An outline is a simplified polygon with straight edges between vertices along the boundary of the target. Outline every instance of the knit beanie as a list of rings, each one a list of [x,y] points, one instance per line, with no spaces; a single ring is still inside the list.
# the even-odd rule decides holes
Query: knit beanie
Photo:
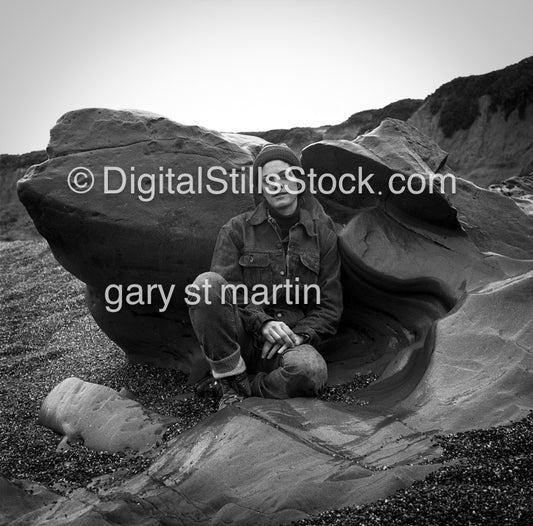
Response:
[[[294,166],[301,167],[301,163],[296,155],[284,142],[280,144],[266,144],[260,151],[253,163],[253,170],[254,180],[257,180],[259,172],[259,168],[264,166],[267,162],[275,160],[280,160],[288,163],[291,167]]]

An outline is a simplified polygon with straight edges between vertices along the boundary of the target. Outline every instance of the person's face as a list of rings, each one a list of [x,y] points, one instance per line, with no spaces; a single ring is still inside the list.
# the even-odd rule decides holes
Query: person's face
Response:
[[[263,195],[270,207],[282,215],[290,215],[297,209],[297,195],[298,185],[296,182],[288,180],[285,176],[285,170],[291,166],[287,163],[280,160],[274,160],[266,163],[262,168],[263,186]],[[279,182],[279,191],[275,192],[277,185],[268,184],[267,177],[270,174],[278,174],[279,178],[275,179]],[[290,189],[292,193],[287,190]]]

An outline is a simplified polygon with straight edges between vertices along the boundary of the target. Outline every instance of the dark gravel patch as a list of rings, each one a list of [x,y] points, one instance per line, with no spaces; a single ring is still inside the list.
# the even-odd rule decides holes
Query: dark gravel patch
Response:
[[[533,411],[527,417],[518,422],[485,430],[478,430],[448,435],[437,436],[435,440],[443,449],[443,455],[433,462],[449,462],[450,464],[430,474],[422,481],[415,482],[411,487],[398,491],[390,497],[370,504],[327,511],[313,517],[292,523],[299,526],[335,525],[374,526],[381,525],[400,526],[414,526],[513,525],[530,526],[533,522]]]
[[[342,402],[354,405],[366,405],[368,402],[358,397],[357,391],[364,388],[377,379],[377,376],[372,373],[365,375],[357,373],[352,381],[344,384],[327,386],[324,391],[318,398],[322,400],[333,402]]]
[[[28,479],[45,484],[60,492],[86,486],[94,476],[119,473],[130,476],[144,469],[150,463],[150,455],[98,453],[76,443],[67,451],[55,451],[62,437],[36,423],[41,402],[56,385],[66,378],[73,376],[120,390],[123,386],[129,389],[140,403],[162,414],[177,416],[180,420],[164,435],[167,440],[194,425],[216,409],[214,401],[196,398],[183,373],[150,365],[128,363],[123,352],[105,336],[88,313],[84,299],[84,285],[61,267],[54,259],[45,241],[0,242],[0,475],[10,479]]]

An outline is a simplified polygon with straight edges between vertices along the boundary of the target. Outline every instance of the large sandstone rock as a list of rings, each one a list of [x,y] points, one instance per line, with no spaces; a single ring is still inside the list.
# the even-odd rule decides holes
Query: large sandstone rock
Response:
[[[124,192],[104,195],[104,166],[121,167],[129,177],[133,166],[137,175],[172,170],[175,175],[173,189],[178,183],[177,176],[188,172],[196,183],[199,169],[205,174],[211,166],[220,166],[229,171],[252,163],[253,157],[264,141],[258,138],[219,133],[196,126],[185,126],[153,114],[131,111],[115,111],[103,109],[86,109],[65,114],[52,129],[47,161],[34,167],[18,185],[19,195],[42,235],[47,239],[55,256],[62,265],[87,285],[87,304],[97,323],[134,360],[149,360],[187,370],[194,360],[197,347],[188,327],[184,301],[184,288],[202,271],[208,270],[215,239],[221,225],[231,217],[253,206],[254,202],[249,194],[226,193],[217,196],[203,189],[203,193],[156,193],[151,201],[142,201],[135,185],[136,195],[129,192],[129,180]],[[146,285],[159,284],[168,292],[175,286],[168,308],[163,312],[164,304],[160,295],[153,295],[152,304],[125,306],[118,312],[108,312],[105,291],[109,284],[139,284],[146,290]],[[88,168],[94,175],[94,187],[88,193],[74,193],[67,183],[67,175],[78,166]],[[110,188],[118,188],[123,178],[114,171],[109,178]]]
[[[363,355],[374,359],[371,369],[386,376],[396,374],[399,380],[389,402],[397,401],[417,386],[425,367],[409,368],[410,360],[421,360],[427,366],[430,358],[423,350],[430,344],[435,320],[442,317],[469,293],[491,283],[527,272],[533,263],[533,222],[510,200],[457,177],[455,192],[447,183],[444,194],[425,191],[418,195],[396,195],[390,191],[388,183],[393,174],[424,174],[427,179],[434,172],[448,173],[445,153],[410,125],[387,118],[376,130],[353,141],[321,141],[303,150],[302,161],[306,170],[314,169],[318,173],[328,172],[336,176],[362,168],[364,174],[373,173],[374,195],[367,192],[346,195],[318,196],[328,212],[344,226],[338,237],[344,265],[345,322],[352,327],[359,327],[373,342],[356,351],[338,347],[329,354],[331,374],[347,379],[341,368],[359,364]]]

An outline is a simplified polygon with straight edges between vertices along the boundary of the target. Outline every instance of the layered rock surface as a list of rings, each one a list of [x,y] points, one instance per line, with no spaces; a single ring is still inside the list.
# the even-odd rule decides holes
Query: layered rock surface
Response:
[[[426,181],[435,171],[448,172],[446,153],[410,125],[389,119],[376,129],[354,141],[320,141],[301,152],[304,167],[339,178],[343,173],[373,173],[374,192],[317,196],[338,224],[346,302],[342,332],[321,349],[328,361],[331,382],[345,382],[359,372],[375,372],[380,378],[358,394],[357,403],[349,404],[300,399],[283,401],[252,398],[218,413],[154,452],[154,461],[147,471],[94,493],[78,490],[49,509],[40,508],[19,519],[18,524],[35,524],[44,518],[64,524],[158,523],[183,524],[274,524],[297,519],[327,508],[367,502],[380,498],[437,468],[424,462],[439,453],[430,438],[436,434],[495,425],[523,417],[532,405],[533,335],[533,221],[506,197],[457,178],[457,187],[446,186],[443,193],[395,194],[388,183],[394,174],[421,174]],[[91,195],[79,200],[65,190],[65,172],[78,165],[95,167],[107,160],[142,159],[156,128],[164,139],[149,157],[152,166],[179,162],[183,152],[203,152],[204,145],[216,143],[216,155],[195,157],[188,162],[215,162],[224,151],[227,165],[249,164],[255,145],[246,137],[230,136],[166,122],[153,123],[151,116],[96,110],[68,113],[52,136],[54,158],[29,173],[19,186],[21,198],[62,264],[88,283],[90,303],[97,288],[115,278],[158,281],[177,263],[173,252],[180,247],[181,283],[202,269],[213,246],[215,233],[226,217],[251,204],[245,197],[229,201],[193,196],[182,206],[182,198],[142,205],[123,196],[112,208]],[[149,324],[136,313],[137,328],[118,316],[111,331],[100,319],[99,323],[132,356],[141,356],[135,339],[147,329],[153,352],[172,355],[172,363],[187,364],[195,352],[164,340],[184,313],[176,303],[174,319],[151,312]],[[68,138],[76,129],[93,127],[98,136],[80,136],[79,144]],[[208,227],[200,241],[191,225],[199,213]],[[172,206],[183,212],[170,223],[159,222]],[[189,136],[185,143],[173,142],[172,133]],[[133,331],[130,340],[121,340],[115,335]],[[138,249],[146,244],[157,254]],[[165,241],[154,248],[153,238]],[[128,262],[119,254],[127,249]],[[202,244],[199,257],[193,248]]]

